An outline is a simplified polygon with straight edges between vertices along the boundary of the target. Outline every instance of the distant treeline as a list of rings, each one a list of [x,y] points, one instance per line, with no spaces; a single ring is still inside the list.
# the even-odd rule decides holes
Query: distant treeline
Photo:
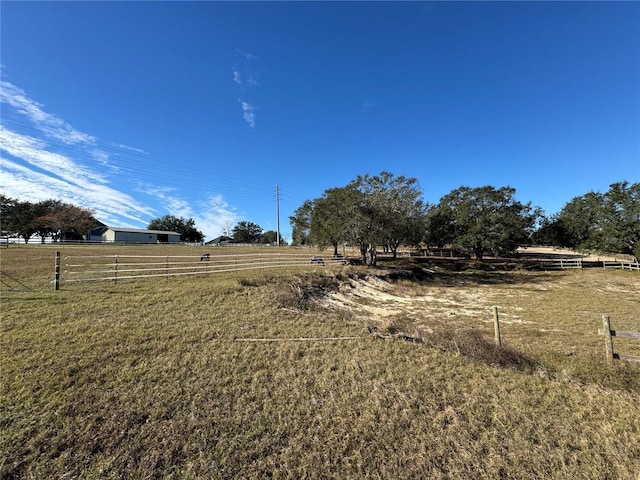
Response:
[[[515,188],[486,186],[473,188],[463,186],[447,194],[436,204],[428,204],[422,200],[422,191],[416,179],[382,172],[375,176],[359,176],[346,186],[327,189],[319,198],[305,201],[290,218],[294,245],[313,244],[332,247],[337,255],[339,244],[348,243],[358,245],[363,261],[375,266],[378,246],[396,255],[399,245],[412,246],[425,245],[439,247],[450,245],[460,254],[482,258],[484,254],[499,255],[512,255],[520,244],[542,244],[575,249],[632,254],[640,258],[640,183],[629,184],[625,181],[612,184],[606,193],[590,192],[569,201],[559,213],[546,217],[539,208],[515,200]]]
[[[606,193],[588,192],[569,201],[559,213],[546,217],[540,208],[516,201],[514,188],[486,186],[473,188],[463,186],[442,197],[438,204],[430,204],[422,200],[423,193],[417,179],[382,171],[379,175],[359,176],[344,187],[327,188],[319,198],[305,201],[290,217],[293,245],[332,246],[337,256],[338,246],[346,243],[358,246],[364,262],[375,265],[379,246],[395,255],[400,246],[451,246],[459,254],[481,258],[485,255],[511,255],[520,244],[551,245],[585,251],[631,254],[640,258],[640,183],[619,182],[612,184]],[[13,199],[0,194],[0,224],[2,237],[21,237],[27,242],[36,234],[43,243],[48,236],[54,241],[87,239],[90,231],[99,225],[91,210],[54,200],[48,200],[35,203]],[[182,241],[201,242],[205,236],[197,229],[194,221],[169,215],[152,221],[147,228],[180,232]],[[277,232],[263,232],[257,224],[242,220],[229,233],[228,240],[243,243],[277,243]]]
[[[81,240],[87,237],[90,231],[98,225],[92,211],[84,208],[52,199],[34,203],[12,199],[0,193],[0,228],[2,237],[22,237],[26,244],[35,235],[40,237],[43,244],[48,237],[54,241],[71,240]]]

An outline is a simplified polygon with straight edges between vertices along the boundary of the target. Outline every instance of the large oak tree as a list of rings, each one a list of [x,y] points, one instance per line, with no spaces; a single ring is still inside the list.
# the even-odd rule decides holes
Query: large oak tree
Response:
[[[537,221],[541,215],[540,211],[531,207],[530,203],[524,204],[515,199],[515,189],[510,187],[495,188],[491,186],[472,188],[463,186],[444,196],[431,214],[433,223],[441,228],[442,241],[449,244],[462,253],[475,255],[477,259],[482,259],[485,254],[502,255],[514,253],[519,244],[529,243]]]
[[[192,218],[186,219],[182,217],[177,217],[173,215],[166,215],[160,218],[152,220],[148,225],[148,229],[153,230],[168,231],[175,232],[180,234],[180,240],[184,242],[190,242],[194,243],[203,241],[204,237],[203,233],[196,229],[195,222]]]
[[[233,235],[234,243],[256,243],[260,240],[262,233],[262,228],[258,225],[252,222],[246,221],[240,221],[235,226],[232,231]]]

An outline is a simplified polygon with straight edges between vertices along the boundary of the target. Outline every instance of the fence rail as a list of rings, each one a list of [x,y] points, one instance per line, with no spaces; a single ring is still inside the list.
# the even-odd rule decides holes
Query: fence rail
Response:
[[[640,264],[636,262],[620,261],[606,261],[602,260],[594,261],[585,260],[578,258],[569,258],[565,259],[538,259],[528,263],[528,268],[550,270],[579,269],[588,268],[621,269],[623,270],[640,271]]]
[[[626,269],[640,271],[640,263],[636,262],[622,261],[601,261],[604,269],[610,268],[621,269],[625,270]]]
[[[65,257],[62,265],[56,259],[56,290],[60,284],[95,281],[116,281],[128,279],[194,275],[289,267],[318,267],[343,264],[347,261],[341,256],[313,256],[297,253],[260,253],[238,254],[229,254],[213,255],[209,254],[185,256],[163,255],[100,255],[96,256],[76,255]]]
[[[583,263],[581,259],[558,259],[560,260],[555,260],[541,261],[541,265],[547,270],[552,270],[575,269],[583,269]]]
[[[640,332],[623,331],[613,330],[611,328],[610,319],[608,315],[603,315],[603,328],[598,330],[598,335],[605,335],[605,349],[607,360],[611,365],[615,359],[629,361],[640,362],[640,356],[628,355],[614,352],[613,345],[613,337],[623,337],[640,339]]]

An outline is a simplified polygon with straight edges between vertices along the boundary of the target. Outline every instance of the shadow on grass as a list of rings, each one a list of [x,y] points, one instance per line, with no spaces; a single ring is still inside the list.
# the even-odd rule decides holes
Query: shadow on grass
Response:
[[[368,326],[369,333],[375,337],[383,339],[395,339],[422,344],[439,349],[445,352],[456,353],[466,358],[495,367],[514,370],[532,374],[536,372],[540,367],[539,363],[514,349],[505,345],[499,346],[492,340],[485,338],[480,331],[474,330],[454,331],[442,329],[427,332],[423,331],[405,319],[399,318],[389,318],[379,326],[375,325]]]
[[[498,285],[537,284],[558,280],[559,276],[565,275],[564,271],[551,274],[537,272],[533,275],[517,269],[509,268],[504,265],[473,261],[449,261],[428,263],[413,261],[407,264],[397,263],[385,266],[385,273],[372,271],[371,274],[388,281],[408,280],[423,283],[436,284],[443,287],[456,287],[466,285]]]
[[[620,362],[612,366],[597,362],[593,364],[574,366],[570,370],[531,358],[506,345],[499,346],[476,330],[454,332],[442,330],[426,334],[392,320],[380,330],[376,327],[369,327],[370,333],[378,338],[395,339],[428,345],[444,352],[455,353],[472,361],[483,363],[492,367],[506,369],[540,377],[547,380],[578,385],[595,385],[604,389],[640,394],[640,378],[637,366],[629,362]],[[405,333],[410,330],[414,333]]]
[[[535,372],[538,366],[535,361],[512,348],[505,345],[500,346],[484,337],[479,331],[466,331],[444,340],[448,350],[454,350],[464,357],[492,366],[520,371],[531,374]]]

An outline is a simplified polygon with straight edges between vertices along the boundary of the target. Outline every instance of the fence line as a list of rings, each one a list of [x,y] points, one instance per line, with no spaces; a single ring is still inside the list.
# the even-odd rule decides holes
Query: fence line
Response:
[[[311,252],[297,252],[293,253],[275,252],[256,252],[252,253],[233,253],[194,255],[73,255],[64,257],[64,265],[57,263],[54,283],[56,291],[62,283],[70,283],[88,281],[114,281],[126,279],[196,275],[242,271],[291,267],[318,266],[347,263],[342,255],[310,256]],[[625,269],[640,271],[640,264],[622,261],[608,261],[588,262],[578,258],[563,259],[539,260],[529,264],[527,268],[542,268],[546,270],[593,267]]]
[[[625,270],[626,269],[640,271],[640,263],[636,262],[620,261],[604,261],[603,259],[602,263],[604,269],[610,268],[621,269]]]
[[[605,269],[620,269],[634,271],[640,271],[640,265],[638,262],[618,261],[620,260],[610,261],[605,260],[591,261],[580,259],[569,258],[565,259],[540,259],[529,262],[528,268],[542,268],[546,270],[582,269],[590,267],[599,267]]]
[[[614,336],[640,339],[640,332],[621,331],[613,330],[611,328],[610,319],[608,315],[603,315],[603,328],[598,330],[598,335],[605,335],[605,351],[608,363],[612,364],[615,359],[630,361],[640,362],[640,356],[636,356],[617,353],[614,353],[613,344],[613,338]]]
[[[554,260],[542,261],[545,269],[551,269],[555,270],[560,269],[560,270],[569,269],[583,269],[583,263],[581,259],[560,259],[558,260]]]
[[[56,266],[56,291],[61,283],[97,281],[115,281],[129,279],[212,274],[264,269],[336,265],[347,263],[342,256],[332,257],[311,256],[307,253],[247,253],[249,254],[197,255],[184,256],[172,255],[72,255],[64,258],[64,271],[60,272],[58,260]]]

